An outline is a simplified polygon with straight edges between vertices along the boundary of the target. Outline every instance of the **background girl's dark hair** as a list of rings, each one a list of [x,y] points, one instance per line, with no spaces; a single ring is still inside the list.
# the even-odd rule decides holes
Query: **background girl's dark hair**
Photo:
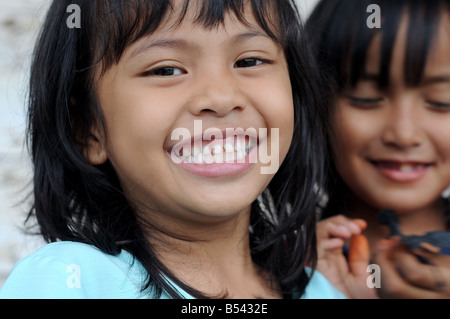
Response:
[[[35,49],[31,72],[29,100],[28,141],[34,166],[34,203],[28,218],[36,216],[40,232],[48,242],[60,240],[81,242],[94,245],[107,254],[118,254],[123,248],[132,253],[149,273],[142,290],[157,298],[165,291],[172,297],[180,297],[179,293],[168,283],[167,278],[196,298],[207,297],[182,282],[164,266],[153,252],[153,247],[144,235],[143,223],[123,192],[110,162],[97,166],[90,165],[83,155],[92,127],[98,123],[105,124],[96,98],[95,71],[101,67],[103,72],[119,61],[125,49],[140,38],[155,31],[172,7],[169,0],[55,0],[49,10]],[[304,269],[305,260],[310,257],[313,269],[315,265],[315,221],[316,187],[320,187],[324,173],[324,127],[319,116],[327,110],[318,99],[317,71],[314,67],[308,47],[303,41],[297,10],[293,1],[241,0],[202,0],[197,21],[207,29],[219,26],[228,12],[233,13],[245,24],[244,7],[249,2],[260,26],[283,48],[288,61],[295,106],[295,129],[292,146],[285,160],[269,186],[276,210],[276,218],[267,218],[265,210],[255,202],[252,208],[250,233],[252,256],[255,263],[271,274],[271,278],[281,286],[284,297],[298,297],[303,293],[309,279]],[[69,29],[66,25],[68,4],[78,4],[81,9],[81,29]],[[186,0],[184,10],[180,17],[181,22],[190,2]],[[263,195],[263,202],[269,200]]]
[[[379,73],[377,75],[377,83],[381,91],[389,86],[391,65],[394,47],[400,23],[407,13],[409,17],[405,56],[404,79],[406,85],[413,86],[419,85],[423,78],[427,57],[443,12],[450,12],[450,0],[437,0],[433,1],[423,0],[357,0],[321,0],[313,11],[308,20],[305,27],[315,56],[322,71],[322,84],[328,86],[328,105],[332,108],[335,102],[335,98],[346,88],[354,88],[360,80],[366,76],[366,65],[368,50],[375,35],[381,34],[380,59]],[[323,212],[323,217],[345,212],[347,208],[349,190],[336,171],[334,164],[333,148],[328,137],[328,157],[330,172],[326,190],[330,199]],[[371,13],[366,10],[371,3],[379,6],[381,10],[381,29],[367,27],[367,20]],[[328,125],[329,138],[333,134],[331,121]],[[327,114],[332,115],[332,110]]]

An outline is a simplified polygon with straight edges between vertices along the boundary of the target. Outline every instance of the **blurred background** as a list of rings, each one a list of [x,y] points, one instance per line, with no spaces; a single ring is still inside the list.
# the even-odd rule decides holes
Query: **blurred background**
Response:
[[[30,162],[24,141],[27,85],[27,80],[33,46],[46,12],[51,0],[0,0],[0,7],[0,287],[17,261],[34,251],[44,244],[40,237],[24,234],[24,221],[30,206],[27,196],[31,190],[30,185],[32,177]],[[318,0],[296,0],[300,11],[305,19]]]

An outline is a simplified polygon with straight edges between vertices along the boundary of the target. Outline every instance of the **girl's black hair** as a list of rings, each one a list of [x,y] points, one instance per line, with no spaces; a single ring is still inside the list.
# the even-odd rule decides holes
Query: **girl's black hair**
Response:
[[[418,86],[423,79],[425,67],[429,51],[433,42],[443,12],[450,12],[450,0],[356,0],[321,0],[317,5],[308,19],[305,28],[317,62],[322,71],[322,84],[328,86],[327,103],[332,109],[335,104],[335,98],[344,90],[348,88],[354,88],[360,80],[366,76],[366,64],[370,45],[377,34],[381,34],[380,59],[380,65],[376,80],[379,88],[383,90],[389,86],[391,65],[394,47],[401,21],[405,16],[409,17],[408,23],[405,54],[404,77],[405,84],[409,86]],[[328,203],[324,209],[323,218],[347,211],[349,190],[338,174],[334,165],[334,159],[333,148],[331,144],[332,126],[329,118],[328,129],[328,157],[329,177],[327,183],[326,192],[328,196]],[[381,28],[369,28],[367,21],[373,11],[368,12],[368,7],[373,4],[378,5],[381,12]],[[333,109],[327,114],[332,115]]]
[[[380,63],[378,84],[382,89],[388,87],[394,46],[401,21],[407,14],[409,18],[406,47],[404,80],[407,85],[414,86],[418,85],[422,79],[427,57],[440,21],[441,13],[450,10],[450,0],[429,1],[425,0],[398,0],[394,1],[384,0],[322,0],[318,4],[309,18],[306,26],[316,57],[321,65],[330,75],[337,92],[349,86],[354,87],[365,75],[367,52],[375,35],[381,34]],[[372,12],[367,12],[367,8],[373,4],[378,5],[381,12],[381,28],[369,28],[367,21]]]
[[[181,296],[168,282],[167,278],[194,297],[201,298],[207,297],[179,280],[158,258],[151,244],[144,235],[146,231],[133,206],[126,198],[110,161],[98,166],[90,165],[83,155],[92,128],[99,122],[105,125],[96,96],[95,70],[100,68],[103,72],[119,61],[126,48],[140,38],[155,31],[172,8],[171,0],[53,0],[35,48],[30,81],[28,127],[28,141],[34,167],[34,202],[27,219],[35,215],[39,226],[39,233],[49,242],[61,240],[88,243],[108,254],[117,255],[123,249],[129,251],[143,266],[149,275],[143,285],[143,291],[156,298],[164,291],[174,298]],[[271,279],[278,283],[285,298],[301,296],[310,278],[303,267],[308,259],[315,268],[315,233],[317,189],[321,187],[323,178],[325,128],[319,115],[328,111],[319,100],[318,71],[314,66],[309,48],[304,42],[299,16],[293,0],[270,1],[266,0],[198,0],[199,7],[197,21],[206,28],[214,28],[223,23],[225,14],[232,13],[244,24],[244,7],[250,4],[257,22],[283,49],[288,63],[294,97],[295,117],[295,129],[292,145],[285,160],[269,185],[271,198],[266,191],[252,206],[250,233],[250,242],[253,260],[261,268],[271,274]],[[66,11],[70,4],[77,4],[81,10],[81,28],[67,28],[66,21],[69,15]],[[185,0],[180,23],[191,1]]]

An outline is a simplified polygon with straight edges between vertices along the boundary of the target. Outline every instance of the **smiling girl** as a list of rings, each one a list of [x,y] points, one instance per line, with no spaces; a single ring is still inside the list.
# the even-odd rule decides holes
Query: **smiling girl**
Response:
[[[335,103],[330,120],[330,157],[333,170],[328,188],[329,201],[325,209],[324,218],[341,213],[347,217],[339,216],[321,222],[319,229],[321,239],[319,249],[324,261],[319,269],[332,271],[333,267],[341,265],[340,275],[334,276],[342,290],[351,296],[373,296],[376,291],[366,287],[368,256],[364,251],[362,257],[350,249],[349,266],[339,250],[344,240],[363,232],[373,253],[378,242],[390,236],[388,227],[379,223],[378,214],[381,209],[395,210],[403,235],[422,235],[434,231],[447,231],[450,211],[449,201],[440,196],[450,184],[450,62],[450,1],[359,1],[333,0],[320,2],[308,21],[308,28],[320,63],[329,76]],[[384,242],[383,247],[390,251],[379,255],[371,261],[380,264],[382,281],[380,295],[394,297],[441,297],[450,293],[450,273],[444,266],[449,264],[442,256],[424,251],[414,252],[425,256],[431,265],[423,265],[411,252],[400,245]],[[381,10],[381,29],[370,29],[367,24],[367,8],[372,4],[377,4]],[[442,283],[446,276],[447,282],[442,290]],[[356,237],[364,244],[363,237]]]
[[[327,110],[319,103],[315,69],[309,60],[311,56],[301,37],[298,17],[293,1],[225,1],[141,0],[75,1],[80,6],[82,15],[81,29],[68,29],[65,25],[66,7],[74,1],[55,0],[52,4],[36,48],[30,81],[29,138],[35,170],[33,210],[43,236],[50,244],[18,263],[1,290],[1,297],[138,298],[201,298],[205,297],[262,298],[336,297],[341,295],[319,274],[303,267],[308,256],[314,259],[316,194],[312,190],[321,183],[324,158],[323,122],[317,115]],[[264,162],[249,160],[250,154],[261,148],[270,149],[278,150],[280,166],[272,174],[261,174]],[[223,133],[230,129],[236,132],[267,132],[267,136],[238,134],[228,145],[221,137],[206,138],[209,129]],[[189,139],[179,140],[179,129],[189,133]],[[222,148],[206,149],[212,140],[221,144]],[[196,121],[201,121],[203,131],[195,132]],[[180,147],[173,158],[172,153],[177,144],[192,147]],[[229,153],[233,158],[225,162],[221,155]],[[201,159],[207,155],[213,156],[207,162]]]

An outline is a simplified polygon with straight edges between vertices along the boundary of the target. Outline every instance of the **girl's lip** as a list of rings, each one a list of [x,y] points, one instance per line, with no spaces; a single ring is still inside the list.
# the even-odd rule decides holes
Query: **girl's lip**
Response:
[[[417,181],[423,177],[431,166],[433,166],[433,163],[417,161],[410,161],[388,160],[370,160],[369,162],[384,176],[391,180],[395,182],[404,183],[414,182]]]
[[[194,163],[189,163],[182,161],[176,165],[188,172],[195,175],[212,178],[226,177],[229,176],[235,176],[243,173],[252,167],[256,163],[249,159],[256,158],[257,151],[258,149],[258,145],[255,145],[242,161],[238,161],[219,163],[214,163],[210,164],[204,163],[200,164]]]

